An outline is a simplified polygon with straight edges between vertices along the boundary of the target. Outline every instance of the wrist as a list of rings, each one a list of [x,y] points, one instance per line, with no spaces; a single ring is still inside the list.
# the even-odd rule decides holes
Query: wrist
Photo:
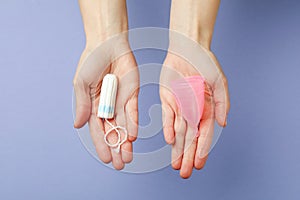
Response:
[[[98,28],[96,32],[96,29],[95,31],[90,33],[88,32],[86,32],[86,47],[91,49],[97,46],[102,44],[104,42],[113,38],[121,42],[128,42],[128,36],[127,38],[128,32],[127,34],[128,30],[126,26],[127,25],[117,25],[119,26],[109,27],[104,29],[101,27]]]
[[[94,0],[90,1],[84,0],[79,0],[80,7],[83,20],[84,27],[86,38],[86,42],[87,46],[93,46],[96,44],[100,44],[112,37],[122,33],[127,32],[128,28],[128,21],[126,4],[126,0]]]
[[[113,57],[118,54],[122,54],[129,51],[130,47],[128,39],[128,33],[126,30],[125,32],[117,33],[110,35],[112,36],[108,35],[105,37],[100,37],[94,38],[90,40],[87,39],[85,48],[85,52],[90,53],[94,51],[94,50],[98,48],[105,49],[105,53],[106,53],[113,56]]]
[[[170,30],[177,32],[202,45],[202,46],[210,51],[210,47],[212,39],[214,26],[215,17],[214,15],[210,16],[213,11],[208,13],[208,10],[212,10],[208,7],[213,4],[214,1],[206,3],[205,4],[206,0],[188,0],[184,1],[180,0],[173,0],[171,8],[170,25]]]
[[[198,43],[208,50],[210,50],[211,43],[212,39],[212,32],[209,30],[204,29],[206,28],[202,28],[200,24],[196,22],[189,22],[185,24],[180,24],[177,22],[170,24],[170,30],[174,32],[170,34],[170,43],[177,42],[172,40],[172,34],[181,34],[190,39]]]
[[[117,21],[112,21],[103,19],[103,21],[102,20],[97,22],[98,23],[93,23],[91,26],[94,28],[86,28],[85,35],[86,33],[86,43],[88,46],[101,43],[111,38],[121,34],[122,35],[124,35],[128,30],[128,25],[127,21],[121,21],[115,22]],[[104,22],[103,22],[104,20],[106,21]]]

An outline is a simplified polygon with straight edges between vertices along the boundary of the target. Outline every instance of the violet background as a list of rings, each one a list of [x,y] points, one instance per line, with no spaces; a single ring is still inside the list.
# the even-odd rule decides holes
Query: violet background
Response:
[[[72,80],[80,54],[84,46],[84,35],[81,18],[77,1],[39,0],[2,0],[0,4],[0,174],[0,199],[10,200],[21,199],[144,199],[222,199],[226,200],[243,199],[284,199],[295,200],[300,198],[300,162],[299,158],[300,146],[300,37],[300,1],[294,0],[285,1],[273,0],[230,0],[221,2],[213,40],[212,49],[219,59],[228,78],[232,104],[227,127],[212,152],[206,166],[202,171],[195,171],[190,179],[182,180],[177,172],[168,167],[158,171],[141,175],[122,173],[110,169],[99,163],[89,155],[81,143],[72,125]],[[170,0],[128,0],[129,22],[131,28],[151,26],[168,28]],[[150,105],[159,100],[157,86],[144,89],[140,95],[140,112],[147,112]],[[139,65],[151,62],[162,63],[165,53],[152,50],[135,52]],[[141,123],[147,124],[148,118],[140,114]]]

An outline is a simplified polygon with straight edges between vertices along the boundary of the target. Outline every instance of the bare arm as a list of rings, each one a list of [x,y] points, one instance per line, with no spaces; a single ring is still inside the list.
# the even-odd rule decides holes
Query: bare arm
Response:
[[[130,162],[133,158],[132,151],[132,142],[137,138],[138,110],[138,99],[139,75],[137,65],[128,43],[127,32],[128,28],[126,2],[125,0],[79,0],[79,4],[82,16],[84,28],[86,36],[86,48],[83,50],[73,81],[76,99],[76,118],[74,124],[74,128],[82,128],[87,122],[89,127],[89,131],[98,156],[104,163],[112,163],[116,170],[120,170],[124,168],[125,164]],[[110,122],[102,120],[97,116],[103,77],[108,74],[114,74],[118,79],[118,84],[123,86],[118,88],[114,117]],[[125,139],[117,148],[107,145],[105,138],[109,141],[118,141],[118,134],[122,134]],[[128,131],[122,131],[107,135],[113,125],[112,124],[121,126]],[[126,81],[130,78],[130,84]],[[124,137],[128,132],[128,138]]]
[[[198,125],[197,130],[193,130],[191,122],[184,117],[182,113],[182,109],[175,100],[174,95],[164,87],[160,87],[160,95],[162,103],[165,139],[167,143],[172,145],[172,167],[177,170],[180,170],[180,174],[182,178],[187,178],[191,176],[193,169],[202,169],[204,166],[208,157],[214,133],[214,122],[217,121],[220,126],[224,127],[227,123],[226,119],[230,107],[227,80],[217,59],[210,49],[216,18],[218,11],[220,0],[172,0],[170,21],[169,44],[169,50],[163,65],[161,76],[165,80],[171,80],[175,70],[175,72],[185,78],[193,76],[202,76],[205,80],[204,105],[203,112]],[[200,45],[195,45],[195,41],[207,50],[207,52],[201,48],[196,48]],[[214,60],[213,65],[210,65],[206,60]],[[193,59],[198,61],[193,63]],[[196,137],[195,131],[199,135]]]
[[[170,29],[177,31],[200,43],[209,50],[213,34],[215,21],[218,11],[220,0],[172,0],[170,22]]]
[[[92,48],[94,45],[102,42],[108,38],[116,34],[124,32],[128,30],[128,22],[126,4],[126,0],[79,0],[79,3],[84,25],[84,28],[86,36],[86,40],[87,48]]]

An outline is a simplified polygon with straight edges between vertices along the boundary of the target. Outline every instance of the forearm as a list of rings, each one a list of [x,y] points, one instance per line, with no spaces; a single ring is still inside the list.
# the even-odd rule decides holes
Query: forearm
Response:
[[[210,49],[211,42],[213,34],[215,22],[220,2],[220,0],[172,0],[170,22],[170,29],[181,33],[203,45],[205,48]]]
[[[128,31],[128,25],[126,4],[126,0],[79,0],[79,4],[83,20],[84,28],[86,36],[86,40],[87,46],[94,44],[98,44],[104,41],[114,35],[124,32]]]

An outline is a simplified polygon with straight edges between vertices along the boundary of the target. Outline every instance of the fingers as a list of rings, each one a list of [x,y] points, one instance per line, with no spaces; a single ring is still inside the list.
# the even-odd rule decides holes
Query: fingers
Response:
[[[194,161],[197,144],[197,139],[196,135],[197,131],[197,128],[193,127],[191,127],[188,123],[186,133],[184,149],[184,153],[182,161],[182,163],[180,171],[180,176],[183,178],[188,178],[191,176],[193,169],[194,165]]]
[[[214,98],[215,106],[215,114],[216,120],[220,126],[224,126],[223,127],[227,125],[227,115],[229,111],[230,107],[229,92],[228,90],[227,79],[222,75],[221,74],[217,81],[216,79],[215,85],[213,89]]]
[[[175,137],[175,141],[173,145],[172,146],[172,167],[177,170],[179,170],[181,167],[184,150],[184,146],[186,130],[186,123],[182,116],[176,116],[175,123],[174,122]]]
[[[76,128],[80,128],[84,126],[88,120],[90,116],[91,112],[91,106],[90,89],[88,85],[84,83],[84,81],[78,78],[73,82],[73,83],[75,91],[76,101],[76,116],[74,124],[75,129]]]
[[[204,166],[206,162],[211,145],[213,137],[214,131],[214,126],[215,116],[214,118],[215,112],[215,104],[212,96],[210,91],[207,90],[209,90],[208,86],[206,87],[204,108],[202,118],[200,122],[198,133],[199,137],[198,138],[196,154],[194,163],[194,167],[197,169],[202,169]]]
[[[197,152],[195,157],[194,164],[194,168],[198,170],[204,169],[202,168],[205,166],[208,156],[205,157],[200,159],[201,158],[197,157]]]
[[[202,169],[205,165],[206,161],[208,157],[208,153],[209,153],[213,137],[214,129],[214,119],[212,118],[207,119],[201,120],[200,124],[200,128],[199,132],[200,132],[198,139],[197,146],[196,154],[194,163],[194,167],[199,170]]]
[[[212,59],[217,66],[218,67],[217,78],[213,84],[213,91],[215,106],[215,117],[218,124],[223,127],[227,125],[227,117],[230,107],[230,100],[229,96],[228,83],[221,66],[218,60],[215,55],[211,52],[209,52],[209,54]]]
[[[133,157],[132,152],[132,144],[127,138],[127,141],[126,141],[121,145],[120,150],[121,158],[124,163],[128,163],[131,162]],[[116,124],[118,125],[126,128],[126,121],[127,123],[126,115],[124,109],[120,109],[116,114]],[[121,141],[122,141],[124,137],[124,131],[119,129],[120,132],[122,137],[121,136]],[[128,132],[128,127],[127,130]]]
[[[96,149],[99,159],[105,163],[108,163],[112,161],[111,153],[109,148],[104,141],[104,130],[102,121],[94,115],[91,115],[90,119],[89,120],[89,128],[94,145]]]
[[[201,120],[200,125],[200,135],[198,138],[197,150],[197,154],[196,157],[200,159],[202,159],[208,155],[212,141],[214,130],[214,119],[213,118],[209,119]]]
[[[129,100],[126,105],[125,109],[126,115],[127,128],[128,134],[128,140],[132,142],[136,140],[138,132],[138,92],[136,92]]]
[[[133,147],[132,142],[128,141],[124,142],[121,146],[121,153],[122,161],[125,163],[130,163],[132,161],[133,157]]]
[[[163,129],[164,135],[166,143],[170,144],[174,144],[175,137],[174,132],[174,121],[175,115],[173,109],[167,104],[162,104],[162,111]]]
[[[120,170],[122,170],[124,167],[125,166],[121,156],[121,151],[117,152],[115,147],[110,149],[111,151],[112,159],[112,163],[115,169]],[[118,141],[118,135],[115,130],[111,131],[107,137],[107,141],[111,144],[116,144]],[[107,135],[107,133],[112,127],[105,121],[104,122],[104,126],[105,132]],[[114,120],[109,120],[109,122],[116,126],[116,122],[115,124]],[[122,141],[122,138],[121,139]]]

